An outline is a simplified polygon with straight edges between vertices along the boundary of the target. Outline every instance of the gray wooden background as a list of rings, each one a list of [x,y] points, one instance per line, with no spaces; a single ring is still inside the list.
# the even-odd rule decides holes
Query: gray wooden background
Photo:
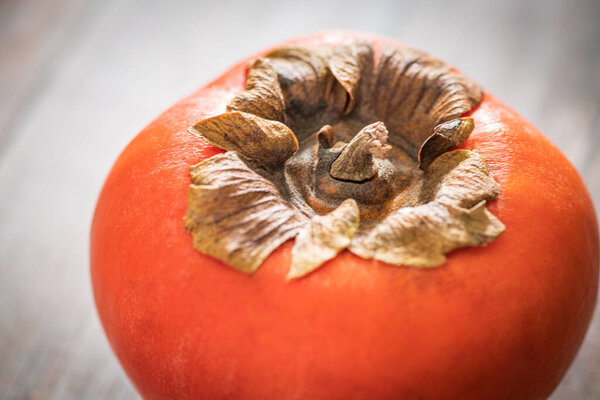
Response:
[[[136,393],[121,370],[104,337],[93,306],[88,269],[88,233],[96,197],[114,159],[133,136],[163,110],[218,74],[232,63],[264,47],[301,34],[332,28],[361,30],[393,37],[428,51],[456,65],[525,116],[549,136],[578,168],[594,197],[597,210],[600,205],[600,0],[408,1],[219,1],[39,0],[0,0],[0,399],[137,399]],[[582,350],[552,399],[600,399],[600,315],[598,311]]]

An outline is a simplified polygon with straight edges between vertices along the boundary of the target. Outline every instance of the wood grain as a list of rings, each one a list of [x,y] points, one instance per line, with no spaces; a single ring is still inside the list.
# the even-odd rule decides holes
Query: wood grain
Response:
[[[130,139],[158,113],[242,57],[287,38],[319,30],[336,28],[368,31],[395,38],[448,60],[532,121],[561,148],[582,174],[595,200],[596,207],[600,206],[600,133],[600,4],[597,0],[481,1],[371,1],[366,5],[345,0],[296,2],[240,1],[227,2],[102,0],[0,0],[0,399],[12,400],[23,399],[134,399],[138,397],[113,356],[104,337],[93,306],[88,269],[88,234],[96,197],[114,159]],[[600,315],[598,311],[581,351],[552,399],[587,400],[600,398]],[[259,23],[264,12],[281,23]]]

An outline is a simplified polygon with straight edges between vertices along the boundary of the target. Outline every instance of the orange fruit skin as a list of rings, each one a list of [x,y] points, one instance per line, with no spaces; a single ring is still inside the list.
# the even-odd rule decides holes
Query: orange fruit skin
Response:
[[[501,196],[487,206],[506,226],[506,233],[486,247],[460,249],[449,254],[447,264],[430,270],[396,267],[358,257],[346,251],[303,279],[285,281],[290,263],[292,240],[277,249],[253,276],[247,276],[195,250],[182,222],[186,210],[190,166],[221,151],[187,132],[187,128],[202,118],[223,112],[228,100],[243,89],[247,64],[253,55],[158,117],[127,146],[112,168],[99,197],[91,231],[91,272],[97,309],[110,344],[131,380],[145,400],[172,399],[346,399],[546,399],[558,384],[578,350],[589,323],[597,296],[599,252],[598,228],[591,199],[579,175],[563,154],[529,123],[488,93],[474,112],[475,130],[463,147],[483,154],[501,188]],[[358,35],[335,32],[299,39],[296,43],[332,43]],[[368,36],[378,49],[386,39]]]

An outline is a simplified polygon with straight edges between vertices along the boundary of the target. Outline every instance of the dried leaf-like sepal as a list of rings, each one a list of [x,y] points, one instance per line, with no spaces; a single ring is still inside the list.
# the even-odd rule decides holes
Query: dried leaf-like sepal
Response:
[[[500,235],[504,230],[503,224],[495,217],[485,209],[485,200],[469,209],[446,206],[436,203],[410,208],[399,209],[365,237],[352,243],[349,250],[364,258],[373,258],[394,265],[400,265],[416,267],[435,267],[442,264],[447,260],[445,254],[457,248],[468,246],[481,246],[488,243]]]
[[[247,166],[234,151],[214,156],[192,167],[191,172],[192,183],[188,195],[188,209],[184,220],[186,228],[193,236],[194,247],[203,253],[210,255],[243,272],[250,273],[254,272],[271,252],[287,240],[295,237],[301,227],[306,224],[306,219],[288,205],[281,197],[276,187],[269,181],[259,175]]]
[[[462,143],[468,138],[474,127],[473,118],[460,118],[437,125],[434,129],[434,133],[424,142],[419,151],[418,158],[420,167],[425,168],[431,164],[439,155]]]
[[[301,230],[297,237],[296,242],[292,250],[292,263],[287,278],[292,279],[301,277],[313,271],[326,261],[331,259],[348,246],[359,228],[359,211],[356,202],[352,199],[346,199],[338,208],[323,216],[315,216],[311,219],[310,224],[306,229]]]
[[[224,150],[235,151],[242,155],[263,165],[274,167],[282,164],[298,150],[298,142],[293,132],[283,123],[266,119],[250,114],[242,112],[229,112],[205,119],[199,122],[191,128],[192,133],[202,136],[210,143]]]
[[[346,114],[350,113],[353,109],[357,99],[359,87],[362,86],[363,97],[368,91],[368,86],[370,82],[373,66],[373,52],[371,46],[366,42],[352,42],[352,43],[334,48],[328,62],[328,66],[333,75],[347,93],[348,97],[344,112]]]
[[[380,59],[372,99],[372,111],[378,119],[384,121],[391,132],[398,132],[402,135],[391,136],[390,140],[406,148],[413,157],[417,158],[420,147],[434,131],[435,127],[439,124],[461,117],[481,101],[483,92],[479,86],[454,71],[446,64],[424,53],[408,48],[390,48],[384,50]]]
[[[293,116],[310,116],[319,110],[331,112],[335,115],[347,114],[352,111],[359,96],[359,87],[366,95],[373,67],[373,52],[369,43],[357,41],[335,47],[308,48],[304,47],[287,47],[279,48],[267,54],[265,58],[271,63],[277,72],[284,97],[287,111]]]
[[[336,81],[327,64],[327,60],[319,50],[301,47],[282,47],[268,53],[266,57],[277,72],[284,97],[287,111],[289,113],[306,117],[325,107],[339,111],[343,111],[346,101],[346,93],[340,85],[336,85]]]
[[[477,152],[460,149],[442,155],[435,160],[425,172],[424,183],[422,190],[422,203],[436,201],[441,203],[465,208],[469,208],[484,200],[487,201],[495,199],[499,193],[499,187],[495,180],[490,176],[487,164]]]
[[[499,187],[489,175],[487,165],[477,153],[465,150],[457,150],[440,156],[426,171],[426,180],[422,196],[426,203],[420,206],[400,208],[373,229],[355,240],[350,247],[351,251],[364,258],[373,258],[390,264],[420,267],[434,267],[443,264],[446,259],[445,254],[459,247],[485,245],[500,235],[506,227],[485,208],[485,201],[497,197]]]
[[[240,111],[253,114],[263,118],[283,122],[285,114],[283,94],[278,79],[277,74],[267,60],[263,59],[257,59],[249,69],[246,84],[246,90],[232,99],[227,108],[228,111]]]

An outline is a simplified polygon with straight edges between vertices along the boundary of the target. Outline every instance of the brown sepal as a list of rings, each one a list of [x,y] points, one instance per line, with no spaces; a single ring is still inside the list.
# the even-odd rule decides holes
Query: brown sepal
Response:
[[[301,230],[297,237],[292,252],[292,263],[287,278],[292,279],[301,277],[315,270],[325,262],[333,258],[348,246],[359,228],[359,211],[356,202],[352,199],[346,199],[338,208],[323,216],[314,216],[311,220],[309,226]]]
[[[418,158],[420,168],[425,169],[440,155],[456,146],[460,145],[468,138],[474,127],[473,118],[459,118],[437,125],[434,129],[434,133],[424,142],[419,151]]]
[[[400,208],[386,218],[373,229],[357,236],[350,246],[351,251],[364,258],[373,258],[391,264],[418,267],[434,267],[443,264],[446,259],[445,254],[459,247],[485,245],[499,236],[505,229],[504,225],[484,207],[487,200],[495,198],[498,193],[497,183],[489,176],[486,163],[477,153],[465,150],[458,150],[441,155],[432,163],[426,172],[421,200],[424,204],[413,207]]]
[[[266,119],[247,113],[234,111],[218,115],[214,117],[205,119],[199,122],[190,129],[192,133],[202,136],[210,143],[219,148],[230,151],[234,151],[264,166],[276,167],[282,164],[298,150],[298,142],[293,132],[283,123]]]
[[[373,52],[369,42],[353,42],[351,43],[334,48],[328,62],[329,68],[336,79],[347,92],[347,101],[344,110],[344,114],[348,114],[353,111],[360,87],[364,93],[367,91],[371,76],[373,67]]]
[[[283,94],[278,79],[277,74],[267,60],[263,59],[257,59],[252,65],[249,70],[245,88],[246,90],[235,97],[231,100],[227,107],[227,111],[240,111],[252,114],[267,119],[284,122],[285,112]]]
[[[284,242],[294,237],[307,222],[306,218],[288,205],[281,197],[277,189],[272,183],[255,172],[233,151],[214,156],[197,164],[191,168],[191,183],[188,195],[188,208],[184,220],[186,228],[192,235],[194,247],[200,252],[213,256],[236,269],[246,273],[253,273],[271,252]]]
[[[384,49],[379,62],[372,98],[372,111],[378,119],[384,121],[391,133],[390,141],[406,149],[416,160],[420,147],[432,134],[437,125],[460,117],[480,102],[483,92],[478,85],[452,70],[448,65],[424,53],[408,48],[390,48]]]

